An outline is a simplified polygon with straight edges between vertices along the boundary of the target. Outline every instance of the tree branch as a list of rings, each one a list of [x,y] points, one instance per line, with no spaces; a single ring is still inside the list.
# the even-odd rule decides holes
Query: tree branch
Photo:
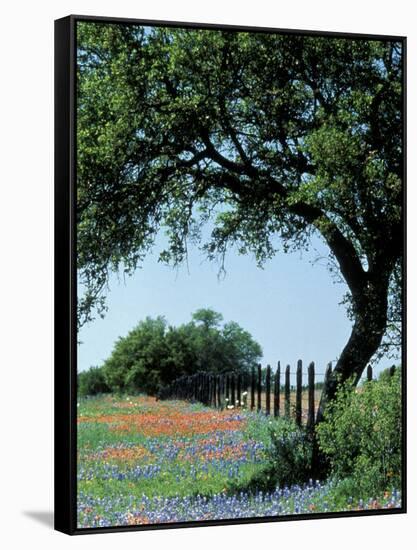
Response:
[[[338,261],[341,272],[347,283],[355,301],[359,299],[367,279],[367,277],[353,245],[321,209],[302,201],[294,203],[287,203],[286,207],[289,212],[299,216],[318,229]],[[211,159],[227,170],[232,173],[243,174],[255,180],[263,180],[269,184],[265,190],[265,198],[272,197],[277,194],[287,202],[290,193],[283,185],[270,175],[262,173],[251,165],[247,166],[231,161],[219,153],[212,143],[206,130],[202,136],[207,152]],[[253,188],[259,188],[259,186],[251,186],[246,192],[247,186],[243,186],[240,178],[233,178],[230,173],[223,176],[223,183],[227,185],[231,191],[240,195],[247,193],[253,193]],[[219,177],[217,185],[221,182]]]

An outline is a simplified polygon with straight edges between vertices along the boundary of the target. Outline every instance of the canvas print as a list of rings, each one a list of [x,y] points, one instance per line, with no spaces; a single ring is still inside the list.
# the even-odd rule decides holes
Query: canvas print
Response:
[[[76,86],[75,99],[77,322],[76,524],[78,529],[294,518],[336,513],[356,514],[401,511],[404,494],[403,380],[404,376],[403,320],[404,40],[397,38],[111,21],[85,20],[76,21]]]

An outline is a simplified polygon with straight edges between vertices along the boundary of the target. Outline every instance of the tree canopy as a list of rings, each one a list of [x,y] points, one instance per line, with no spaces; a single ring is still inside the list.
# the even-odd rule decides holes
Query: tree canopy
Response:
[[[250,334],[233,321],[222,324],[223,319],[222,315],[210,309],[200,309],[193,314],[191,322],[175,327],[169,325],[163,317],[152,318],[148,317],[140,323],[124,337],[118,339],[110,356],[104,363],[100,372],[103,376],[108,387],[114,391],[141,391],[155,394],[161,386],[168,384],[182,375],[189,375],[199,372],[221,373],[226,372],[247,372],[262,358],[262,349]]]
[[[375,355],[390,324],[389,313],[398,313],[400,304],[402,241],[403,162],[402,131],[402,42],[268,33],[161,28],[78,22],[77,139],[77,242],[79,279],[85,290],[79,304],[80,325],[103,311],[106,284],[110,270],[134,271],[151,248],[161,227],[168,236],[168,247],[160,252],[160,260],[174,265],[185,260],[189,241],[197,242],[210,259],[220,259],[221,266],[227,250],[233,246],[239,254],[252,254],[260,266],[280,250],[307,247],[313,234],[320,235],[329,248],[329,262],[348,286],[347,304],[353,321],[352,333],[339,358],[334,375],[323,393],[319,417],[327,400],[335,396],[336,385],[353,374],[358,380],[369,360]],[[203,238],[204,223],[212,227],[208,239]]]

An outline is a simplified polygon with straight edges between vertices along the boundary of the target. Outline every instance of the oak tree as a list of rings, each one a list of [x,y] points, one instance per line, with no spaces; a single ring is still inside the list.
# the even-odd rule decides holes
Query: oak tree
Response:
[[[348,287],[346,304],[352,319],[352,331],[321,398],[318,420],[340,384],[353,375],[357,382],[367,364],[381,348],[392,322],[388,314],[400,312],[403,241],[402,45],[400,41],[246,32],[78,23],[77,124],[77,244],[79,279],[85,290],[79,303],[79,325],[105,310],[104,298],[109,272],[121,269],[132,274],[152,247],[158,231],[165,230],[169,244],[160,254],[161,261],[177,264],[186,260],[188,242],[197,242],[210,259],[224,259],[227,250],[233,247],[241,254],[252,254],[260,266],[279,251],[307,247],[315,234],[328,245],[330,270],[335,268]],[[210,230],[208,239],[202,229],[205,224]]]

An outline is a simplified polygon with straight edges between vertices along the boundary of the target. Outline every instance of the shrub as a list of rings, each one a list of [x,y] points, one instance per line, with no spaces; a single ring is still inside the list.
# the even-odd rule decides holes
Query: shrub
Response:
[[[319,446],[329,459],[333,476],[340,480],[351,478],[350,492],[354,486],[358,493],[365,493],[375,496],[387,489],[394,487],[398,488],[400,483],[401,465],[401,382],[400,368],[391,376],[383,376],[377,381],[365,382],[362,387],[356,388],[349,382],[339,390],[333,403],[329,404],[323,421],[317,428]]]
[[[103,369],[99,367],[91,367],[89,370],[78,373],[78,385],[77,389],[79,396],[83,397],[89,395],[95,395],[110,392],[110,389],[105,380]]]
[[[380,373],[378,377],[378,380],[386,381],[395,373],[398,368],[394,364],[393,366],[385,369],[381,372]]]
[[[282,418],[272,420],[268,428],[268,435],[269,443],[266,450],[266,466],[252,478],[249,484],[245,489],[252,490],[263,490],[268,491],[273,490],[278,486],[282,487],[297,484],[302,484],[308,481],[311,477],[312,442],[308,433],[305,428],[298,427],[293,420]]]
[[[275,485],[291,485],[306,482],[311,476],[312,441],[306,429],[297,426],[294,421],[281,419],[271,430],[271,445],[268,458],[273,480]]]

